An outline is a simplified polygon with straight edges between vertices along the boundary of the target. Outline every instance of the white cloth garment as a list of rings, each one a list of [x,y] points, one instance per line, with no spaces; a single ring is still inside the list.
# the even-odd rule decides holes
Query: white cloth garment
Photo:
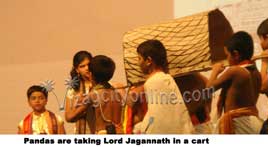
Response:
[[[212,134],[213,130],[213,125],[210,121],[205,123],[204,123],[194,126],[195,132],[194,130],[194,134]]]
[[[181,93],[176,84],[174,80],[170,75],[163,72],[158,72],[153,75],[145,82],[144,87],[145,92],[148,105],[148,110],[142,122],[136,125],[133,132],[139,132],[149,134],[186,134],[193,133],[193,126],[187,109],[182,97]]]

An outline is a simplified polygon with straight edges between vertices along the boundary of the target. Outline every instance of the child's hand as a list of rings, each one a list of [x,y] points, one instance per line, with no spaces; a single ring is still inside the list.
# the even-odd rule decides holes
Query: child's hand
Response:
[[[219,74],[224,71],[225,68],[223,63],[217,63],[213,65],[212,70],[214,72],[217,74]]]
[[[90,103],[90,100],[88,94],[78,93],[77,96],[78,97],[77,102],[81,104],[85,104],[85,105]]]
[[[264,50],[261,54],[261,56],[264,56],[262,59],[263,62],[268,62],[268,50]]]
[[[77,94],[78,99],[78,103],[79,101],[80,103],[84,100],[84,96],[81,92]]]

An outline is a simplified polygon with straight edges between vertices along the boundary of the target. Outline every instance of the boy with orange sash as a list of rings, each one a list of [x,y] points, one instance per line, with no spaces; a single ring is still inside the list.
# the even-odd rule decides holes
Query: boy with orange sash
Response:
[[[20,121],[18,128],[18,133],[21,134],[65,134],[64,124],[63,121],[60,116],[55,115],[53,112],[46,110],[45,106],[46,106],[48,99],[48,93],[44,87],[34,85],[29,88],[27,92],[28,102],[30,106],[33,110],[33,112],[29,113],[24,119]]]
[[[213,66],[212,73],[207,84],[207,87],[213,87],[215,91],[221,89],[220,97],[218,103],[218,114],[219,118],[222,115],[219,121],[218,130],[220,134],[259,134],[262,124],[262,120],[258,116],[258,112],[256,107],[256,103],[261,89],[261,76],[255,65],[251,60],[253,53],[253,41],[250,35],[245,32],[241,31],[236,33],[226,42],[224,50],[228,60],[230,67],[223,73],[224,67],[222,63],[218,63]],[[222,72],[223,72],[219,77],[218,75]],[[222,114],[223,110],[224,111],[223,115]]]

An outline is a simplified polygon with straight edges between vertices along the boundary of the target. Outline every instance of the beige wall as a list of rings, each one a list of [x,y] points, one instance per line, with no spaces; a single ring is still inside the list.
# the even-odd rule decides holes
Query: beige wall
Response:
[[[174,17],[177,18],[184,16],[190,15],[192,14],[201,12],[214,9],[216,8],[220,8],[223,6],[230,4],[237,3],[242,1],[244,0],[174,0]]]
[[[123,68],[122,49],[122,37],[125,32],[135,27],[167,20],[173,18],[173,0],[137,0],[133,1],[121,0],[44,0],[0,0],[0,16],[1,20],[0,27],[0,53],[0,80],[2,84],[0,86],[1,91],[0,94],[1,101],[0,114],[1,118],[0,133],[5,134],[16,133],[18,122],[31,110],[27,105],[26,91],[29,86],[33,84],[39,84],[40,82],[49,79],[56,81],[55,92],[62,102],[65,92],[64,79],[68,77],[69,70],[71,69],[71,62],[73,54],[81,49],[87,50],[95,54],[105,54],[112,57],[116,62],[117,69],[114,77],[111,81],[125,83],[125,77]],[[54,96],[50,94],[47,108],[61,115],[64,113],[58,111],[57,101]],[[66,124],[69,133],[72,133],[72,125]]]

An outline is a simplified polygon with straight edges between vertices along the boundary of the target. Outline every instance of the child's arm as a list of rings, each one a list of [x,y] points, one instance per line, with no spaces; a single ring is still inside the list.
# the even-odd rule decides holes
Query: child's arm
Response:
[[[217,105],[217,117],[220,118],[222,114],[225,102],[226,96],[226,91],[221,91],[221,93],[218,100]],[[224,88],[223,90],[225,90]]]
[[[268,58],[263,58],[262,61],[261,68],[261,72],[262,84],[261,91],[262,93],[266,93],[267,96],[268,90],[268,77],[267,73],[268,65]],[[265,50],[262,54],[262,55],[266,55],[268,54],[268,50]]]
[[[266,75],[266,77],[263,81],[261,89],[261,92],[267,95],[268,97],[268,78]]]
[[[219,89],[224,87],[224,86],[228,81],[232,80],[232,79],[236,73],[239,73],[238,69],[234,67],[231,67],[227,70],[219,77],[217,78],[218,75],[224,70],[223,65],[224,64],[216,64],[213,66],[212,73],[207,84],[207,87],[210,88],[214,88],[214,92]],[[217,111],[218,117],[220,117],[224,106],[224,104],[226,93],[226,89],[222,89],[225,91],[221,91],[221,94],[217,103]]]
[[[21,121],[20,122],[18,126],[18,134],[23,134],[23,129],[22,131],[23,125],[23,120]]]
[[[73,117],[70,117],[72,109],[74,108],[77,102],[77,99],[75,99],[75,91],[73,89],[69,89],[67,92],[65,106],[65,118],[67,122],[75,122],[79,119],[77,116],[75,120]]]
[[[263,80],[266,78],[267,74],[267,59],[262,59],[261,70],[261,76]]]
[[[208,96],[210,97],[202,97],[205,98],[206,102],[205,100],[206,104],[206,108],[209,113],[211,112],[211,108],[212,98],[212,93],[208,93],[210,94]],[[202,73],[197,73],[197,76],[201,78],[200,79],[205,83],[206,86],[208,82],[208,78],[201,74]]]
[[[61,117],[57,116],[58,124],[58,134],[66,134],[64,126],[64,122]]]
[[[268,65],[267,66],[268,62],[267,64],[268,60],[267,58],[262,58],[261,73],[261,74],[263,80],[267,75],[267,71]],[[268,50],[266,50],[262,52],[262,54],[263,56],[268,54]]]
[[[23,134],[23,132],[21,128],[19,126],[18,128],[18,134]]]
[[[66,101],[65,114],[65,118],[67,122],[73,122],[77,121],[80,117],[85,112],[89,105],[88,104],[84,104],[84,103],[80,101],[74,102],[74,104],[72,104],[71,99],[67,98]]]
[[[210,77],[207,83],[207,88],[214,88],[214,92],[221,88],[225,85],[225,83],[229,81],[233,78],[234,74],[236,71],[237,70],[233,67],[231,67],[219,77],[218,76],[224,69],[224,67],[222,63],[217,63],[213,65],[212,72]]]

